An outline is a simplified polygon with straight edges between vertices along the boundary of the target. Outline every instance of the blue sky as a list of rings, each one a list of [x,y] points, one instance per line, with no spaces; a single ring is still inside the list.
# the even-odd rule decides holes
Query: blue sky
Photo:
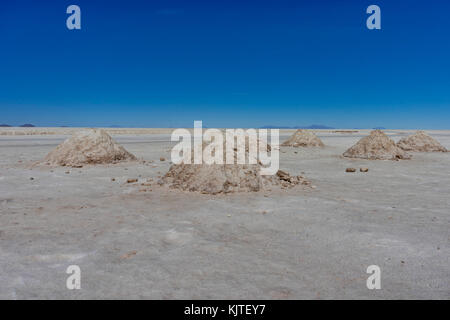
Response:
[[[92,0],[50,1],[17,1],[3,1],[0,6],[0,123],[15,125],[30,123],[41,126],[105,126],[114,125],[138,127],[193,127],[193,120],[202,120],[207,127],[257,127],[267,125],[287,126],[321,124],[336,127],[370,128],[379,126],[396,128],[450,129],[450,1],[408,1],[390,0],[328,1],[322,0],[298,1],[185,1],[96,1]],[[69,31],[66,27],[66,8],[71,4],[79,4],[82,14],[82,30]],[[382,17],[382,30],[367,30],[365,9],[372,4],[380,5]]]

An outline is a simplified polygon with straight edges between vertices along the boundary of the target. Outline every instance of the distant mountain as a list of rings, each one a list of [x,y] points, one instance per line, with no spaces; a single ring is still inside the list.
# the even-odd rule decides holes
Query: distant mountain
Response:
[[[6,124],[0,124],[0,127],[12,127],[10,125]]]
[[[306,126],[291,126],[293,127],[285,126],[281,126],[267,125],[260,128],[264,129],[335,129],[335,128],[323,125],[317,124],[312,124],[314,125]]]
[[[264,129],[292,129],[295,127],[279,126],[270,125],[266,125],[259,128]]]
[[[335,129],[335,128],[323,125],[318,124],[314,124],[312,125],[311,125],[307,127],[303,127],[303,129]]]
[[[30,124],[24,124],[19,127],[36,127],[34,125]]]
[[[384,130],[387,128],[383,127],[375,127],[372,129],[377,130]]]

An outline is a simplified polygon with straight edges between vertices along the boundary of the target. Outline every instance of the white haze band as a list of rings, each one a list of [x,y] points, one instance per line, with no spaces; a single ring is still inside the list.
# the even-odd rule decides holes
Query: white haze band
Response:
[[[261,164],[260,175],[273,175],[279,170],[279,129],[270,129],[270,143],[271,147],[269,152],[267,137],[267,129],[259,129],[258,131],[254,129],[225,129],[225,138],[222,130],[216,129],[208,129],[203,132],[202,121],[194,121],[194,125],[193,150],[192,147],[192,137],[190,131],[186,129],[177,129],[172,132],[171,139],[172,142],[179,142],[172,148],[171,157],[171,161],[175,164],[224,164],[224,157],[225,159],[225,164],[237,164],[241,165],[246,164]],[[224,140],[225,141],[225,158],[224,156]],[[246,143],[248,148],[246,153]],[[245,158],[247,153],[248,159]]]

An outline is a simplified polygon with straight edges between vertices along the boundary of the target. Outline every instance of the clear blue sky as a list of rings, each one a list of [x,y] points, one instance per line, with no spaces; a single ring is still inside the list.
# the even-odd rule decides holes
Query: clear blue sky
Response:
[[[371,128],[377,126],[392,128],[450,129],[450,1],[377,0],[341,1],[321,0],[299,1],[234,1],[230,0],[186,1],[129,0],[123,1],[65,0],[53,1],[1,1],[0,8],[0,123],[15,125],[30,123],[41,126],[105,126],[114,125],[140,127],[193,127],[193,120],[202,120],[207,127],[257,127],[265,125],[287,126],[321,124],[336,127]],[[66,7],[71,4],[80,5],[82,14],[82,30],[71,31],[66,28]],[[366,7],[372,4],[380,5],[382,15],[382,30],[371,31],[366,28]]]

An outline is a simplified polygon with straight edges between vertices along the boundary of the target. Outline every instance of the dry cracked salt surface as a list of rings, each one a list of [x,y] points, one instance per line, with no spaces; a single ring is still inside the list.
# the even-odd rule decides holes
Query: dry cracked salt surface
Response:
[[[314,149],[281,147],[279,168],[293,175],[305,175],[316,188],[302,188],[221,195],[207,195],[180,191],[158,186],[155,182],[170,169],[170,161],[160,161],[160,156],[170,160],[170,135],[166,133],[113,135],[114,139],[142,161],[79,168],[34,166],[68,136],[61,135],[0,136],[0,299],[86,299],[90,298],[149,299],[388,299],[450,299],[450,153],[412,153],[413,159],[406,161],[387,161],[343,158],[341,154],[370,131],[361,131],[353,133],[322,131],[315,132],[327,147]],[[66,267],[76,264],[81,267],[81,290],[66,290]],[[381,267],[381,290],[368,290],[366,268],[374,264]],[[429,131],[445,148],[450,148],[450,131]],[[388,135],[396,141],[415,131],[387,131]],[[368,167],[370,172],[345,173],[347,167]],[[282,131],[281,142],[288,138],[294,131]],[[138,179],[138,183],[127,183],[127,179]]]

